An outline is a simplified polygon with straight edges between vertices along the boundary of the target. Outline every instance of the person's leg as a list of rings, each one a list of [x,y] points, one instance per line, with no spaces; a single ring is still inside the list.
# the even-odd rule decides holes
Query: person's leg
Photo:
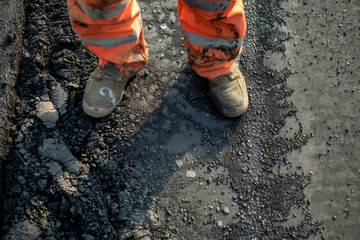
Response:
[[[189,62],[193,69],[201,76],[209,79],[211,94],[216,105],[224,115],[232,117],[239,116],[247,109],[248,103],[248,97],[245,82],[239,70],[235,64],[235,59],[240,55],[242,44],[242,40],[245,34],[246,24],[243,4],[241,0],[220,0],[216,1],[202,0],[178,0],[179,19],[184,32],[184,39],[188,54]]]
[[[127,80],[146,65],[148,50],[144,38],[139,6],[136,0],[67,0],[70,20],[72,26],[86,46],[95,54],[99,57],[99,66],[90,77],[86,87],[83,102],[83,107],[86,113],[94,117],[101,117],[108,114],[117,106],[121,99]]]

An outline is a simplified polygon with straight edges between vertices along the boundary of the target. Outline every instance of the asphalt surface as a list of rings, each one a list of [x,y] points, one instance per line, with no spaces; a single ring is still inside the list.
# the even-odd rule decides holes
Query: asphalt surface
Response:
[[[280,239],[357,239],[359,235],[359,142],[359,73],[360,65],[356,58],[359,47],[359,4],[352,1],[329,1],[322,3],[303,1],[245,1],[248,27],[243,54],[237,61],[247,81],[250,100],[249,111],[237,119],[224,118],[211,103],[206,80],[200,78],[189,68],[177,15],[176,1],[140,1],[145,36],[149,45],[149,64],[129,83],[122,104],[109,116],[98,120],[86,116],[81,109],[81,100],[86,80],[97,64],[96,58],[81,42],[72,29],[67,18],[66,1],[25,0],[22,43],[2,45],[1,59],[5,60],[12,49],[22,49],[20,62],[13,56],[14,66],[4,65],[5,72],[12,70],[17,78],[12,80],[9,90],[17,93],[12,105],[5,107],[10,120],[1,138],[8,141],[1,144],[11,149],[3,164],[2,239]],[[8,19],[21,19],[21,3],[16,8],[7,1],[0,4],[16,9],[19,16]],[[2,39],[12,39],[9,33],[1,32]],[[1,91],[0,100],[7,99]],[[10,24],[7,29],[16,32]]]
[[[282,26],[283,32],[290,32],[291,39],[284,43],[286,48],[281,60],[276,56],[270,54],[270,59],[274,57],[294,73],[287,80],[287,85],[291,88],[296,90],[289,99],[297,106],[298,110],[296,115],[302,124],[305,133],[312,136],[307,144],[297,151],[293,151],[287,158],[293,162],[293,169],[299,165],[305,174],[312,173],[312,183],[306,188],[304,192],[310,201],[314,220],[320,220],[324,222],[323,236],[327,239],[359,239],[360,233],[360,200],[359,196],[360,182],[360,146],[359,142],[360,136],[360,63],[358,59],[358,50],[360,46],[359,16],[360,10],[360,2],[340,1],[328,1],[324,2],[302,4],[298,2],[287,2],[282,4],[283,10],[288,15],[284,19],[286,23]],[[285,129],[298,126],[291,119]]]
[[[14,123],[16,122],[14,114],[14,110],[16,102],[16,98],[15,87],[19,65],[20,53],[22,46],[22,29],[24,17],[22,1],[2,1],[0,4],[0,16],[4,16],[0,18],[0,97],[0,205],[3,205],[3,188],[4,184],[3,179],[4,175],[4,164],[12,144],[12,139],[10,135],[14,130]]]

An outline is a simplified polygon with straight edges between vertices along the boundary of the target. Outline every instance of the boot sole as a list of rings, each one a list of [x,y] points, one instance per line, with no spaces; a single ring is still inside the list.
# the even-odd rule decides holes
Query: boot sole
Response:
[[[211,96],[215,105],[217,108],[224,116],[233,118],[238,117],[242,115],[247,111],[249,102],[248,99],[247,95],[246,97],[246,101],[244,105],[240,108],[236,109],[226,109],[221,106],[217,101],[213,95],[211,93]]]

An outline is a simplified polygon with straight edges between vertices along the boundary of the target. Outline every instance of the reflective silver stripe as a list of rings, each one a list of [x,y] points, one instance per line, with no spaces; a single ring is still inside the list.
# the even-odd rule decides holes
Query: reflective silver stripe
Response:
[[[244,39],[237,39],[221,38],[217,38],[209,37],[190,32],[184,30],[185,36],[189,43],[203,47],[214,48],[234,49],[235,48],[241,47],[243,40]]]
[[[230,4],[231,0],[212,1],[196,0],[182,0],[188,5],[197,8],[204,11],[217,12],[225,10],[228,5]]]
[[[89,17],[93,19],[105,19],[113,17],[125,8],[128,2],[128,0],[124,0],[119,3],[113,7],[105,9],[94,8],[90,8],[85,5],[82,1],[83,0],[78,0],[79,6],[82,11]]]
[[[108,48],[116,46],[120,44],[136,42],[138,39],[142,25],[142,21],[140,15],[138,18],[138,25],[136,29],[133,33],[129,35],[124,37],[112,38],[86,38],[80,37],[82,41],[86,44],[88,44],[98,46],[105,48]]]

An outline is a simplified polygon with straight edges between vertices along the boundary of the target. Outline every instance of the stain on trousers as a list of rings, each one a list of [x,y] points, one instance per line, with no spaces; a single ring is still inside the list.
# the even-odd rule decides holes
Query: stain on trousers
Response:
[[[91,51],[99,57],[99,64],[115,66],[121,76],[126,76],[143,68],[147,61],[148,47],[144,39],[143,28],[139,6],[136,0],[67,0],[71,24],[83,42]],[[184,34],[184,38],[190,65],[201,76],[210,79],[224,74],[230,71],[236,58],[240,53],[242,42],[246,28],[246,22],[242,0],[178,0],[178,15]]]

